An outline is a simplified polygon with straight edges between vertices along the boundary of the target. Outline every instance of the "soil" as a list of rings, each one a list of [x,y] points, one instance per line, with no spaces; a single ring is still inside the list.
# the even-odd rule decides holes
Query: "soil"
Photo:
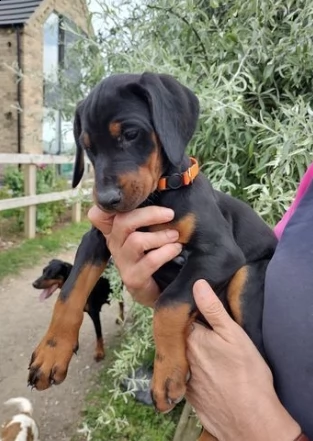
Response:
[[[57,294],[43,302],[39,302],[40,291],[33,288],[31,283],[41,274],[43,266],[51,259],[46,258],[36,267],[25,270],[17,277],[10,277],[2,282],[0,288],[0,406],[1,424],[4,418],[12,414],[12,409],[3,409],[2,403],[12,397],[23,396],[30,399],[34,407],[34,415],[39,427],[41,440],[50,441],[69,441],[77,431],[79,418],[84,405],[84,398],[96,380],[96,375],[103,365],[103,361],[98,363],[93,360],[95,341],[95,335],[93,325],[89,317],[85,314],[80,336],[80,349],[77,356],[72,359],[66,380],[60,386],[55,386],[48,390],[40,392],[27,387],[28,366],[31,354],[43,336],[48,326]],[[102,308],[101,319],[106,347],[113,341],[113,337],[119,332],[120,327],[114,323],[118,313],[118,307],[115,303],[110,306],[106,305]],[[61,253],[58,257],[69,262],[73,261],[74,251]]]

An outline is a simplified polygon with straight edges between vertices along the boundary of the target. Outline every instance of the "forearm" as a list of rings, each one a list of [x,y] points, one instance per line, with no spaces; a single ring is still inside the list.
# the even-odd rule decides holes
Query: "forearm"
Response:
[[[267,400],[269,401],[268,405],[265,399],[263,403],[260,403],[260,412],[266,407],[267,411],[264,420],[264,424],[268,433],[266,433],[266,437],[264,439],[276,441],[295,441],[302,431],[299,425],[290,415],[275,396],[274,403],[272,398]]]
[[[280,402],[273,385],[273,378],[269,368],[243,329],[232,320],[223,307],[221,302],[207,284],[199,280],[194,288],[197,306],[211,326],[211,330],[196,323],[189,336],[187,352],[191,374],[187,392],[187,399],[195,409],[201,422],[207,431],[216,437],[220,441],[296,441],[302,431],[299,424],[289,415]]]
[[[255,401],[251,406],[252,410],[249,416],[248,414],[245,422],[241,424],[242,428],[242,433],[240,437],[240,441],[293,441],[297,439],[301,432],[300,426],[293,419],[284,408],[273,391],[273,394],[260,397],[256,396]],[[225,433],[225,441],[234,441],[234,438],[231,433]]]

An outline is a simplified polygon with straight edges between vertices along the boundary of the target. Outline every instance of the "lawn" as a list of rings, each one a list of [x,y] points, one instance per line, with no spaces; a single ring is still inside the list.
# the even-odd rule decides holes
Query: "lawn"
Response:
[[[132,397],[128,397],[127,401],[121,396],[112,400],[112,390],[114,387],[113,381],[111,376],[107,371],[114,361],[115,357],[114,352],[119,350],[119,345],[108,352],[106,362],[97,379],[96,384],[86,398],[82,419],[81,426],[91,429],[90,440],[95,441],[172,441],[175,431],[182,409],[183,403],[177,406],[174,411],[166,415],[163,415],[155,411],[153,406],[144,405],[136,401]],[[75,435],[71,441],[86,441],[86,433],[81,435]],[[107,420],[107,416],[111,417],[111,421]]]
[[[139,403],[130,397],[126,403],[123,397],[112,400],[113,379],[107,371],[114,361],[115,357],[114,353],[122,345],[119,338],[114,348],[109,351],[104,365],[95,382],[95,386],[86,397],[84,407],[81,424],[93,429],[91,440],[96,441],[172,441],[182,408],[181,405],[168,415],[163,415],[155,411],[153,407],[147,406]],[[90,224],[87,220],[77,224],[69,223],[64,226],[56,228],[50,235],[39,235],[34,239],[24,240],[9,248],[0,251],[0,279],[10,275],[14,275],[26,268],[38,264],[43,257],[51,255],[73,246],[77,246],[82,236],[90,228]],[[111,415],[112,419],[111,424],[101,424],[101,417],[103,420],[103,409]],[[74,435],[72,441],[86,441],[86,435]],[[126,425],[123,421],[127,421]]]
[[[5,276],[17,274],[21,270],[25,268],[30,267],[39,262],[42,257],[58,252],[73,245],[77,246],[82,236],[90,228],[90,224],[87,220],[80,223],[70,223],[56,229],[50,235],[38,235],[36,238],[23,241],[17,245],[5,250],[0,250],[0,279],[3,279]]]

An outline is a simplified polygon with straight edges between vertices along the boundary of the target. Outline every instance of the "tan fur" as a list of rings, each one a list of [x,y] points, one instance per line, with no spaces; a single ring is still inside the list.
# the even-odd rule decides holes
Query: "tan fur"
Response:
[[[182,244],[187,244],[191,237],[194,232],[196,224],[196,219],[194,213],[187,213],[184,217],[177,221],[157,225],[153,225],[149,227],[149,231],[158,231],[166,229],[173,229],[179,231],[179,237],[178,242]]]
[[[111,122],[109,125],[109,131],[112,137],[114,138],[118,138],[120,136],[121,132],[121,123],[117,122]]]
[[[32,406],[29,400],[23,397],[19,397],[8,400],[5,404],[14,406],[13,405],[17,406],[19,413],[15,414],[11,419],[2,424],[1,428],[0,437],[0,441],[39,441],[38,428],[36,423],[32,417]]]
[[[242,310],[241,299],[248,276],[248,267],[244,266],[239,269],[233,277],[229,284],[227,291],[227,299],[232,313],[235,320],[238,324],[242,326],[243,322],[242,317]]]

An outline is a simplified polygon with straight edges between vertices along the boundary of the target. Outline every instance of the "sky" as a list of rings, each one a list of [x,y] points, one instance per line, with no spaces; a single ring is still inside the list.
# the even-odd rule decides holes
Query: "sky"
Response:
[[[102,0],[87,0],[88,7],[91,12],[94,13],[101,13],[101,7],[98,2]],[[101,29],[102,25],[101,23],[101,19],[98,17],[94,17],[93,20],[93,25],[96,32]]]
[[[114,9],[114,4],[116,5],[118,1],[119,0],[87,0],[87,4],[89,9],[91,12],[96,14],[93,18],[92,23],[93,21],[93,25],[95,32],[96,32],[102,29],[103,29],[103,10],[101,6],[105,1],[105,3],[107,7],[112,7],[110,8]],[[109,17],[106,17],[108,23],[110,22]],[[137,3],[133,0],[134,4]],[[98,16],[96,15],[99,14]]]

